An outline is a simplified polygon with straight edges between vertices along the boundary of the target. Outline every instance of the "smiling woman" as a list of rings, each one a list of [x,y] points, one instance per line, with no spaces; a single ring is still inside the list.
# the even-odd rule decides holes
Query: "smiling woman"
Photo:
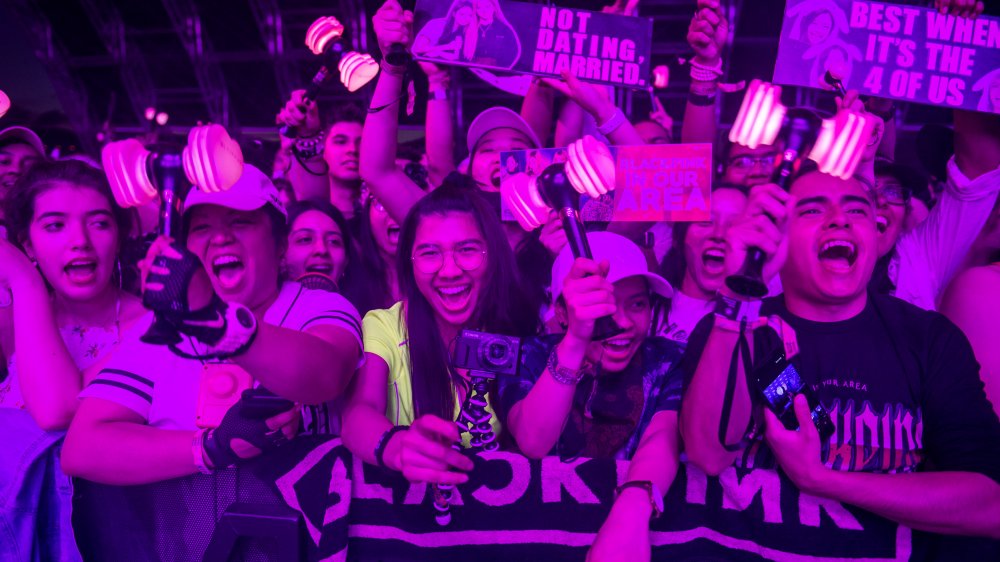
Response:
[[[372,310],[364,319],[366,363],[358,372],[353,393],[344,413],[344,443],[366,462],[380,464],[401,472],[410,480],[452,484],[466,477],[454,470],[468,470],[471,466],[467,459],[446,447],[441,442],[457,442],[459,436],[453,421],[468,390],[468,374],[454,370],[448,362],[449,346],[463,328],[517,336],[533,335],[537,327],[538,309],[527,296],[500,223],[483,197],[474,190],[446,184],[418,201],[404,223],[399,238],[398,260],[399,286],[404,299],[387,310]]]

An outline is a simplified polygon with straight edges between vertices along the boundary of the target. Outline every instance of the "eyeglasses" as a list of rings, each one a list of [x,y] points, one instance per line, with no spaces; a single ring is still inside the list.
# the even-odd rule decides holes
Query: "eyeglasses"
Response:
[[[772,168],[778,155],[774,154],[768,154],[770,155],[755,156],[740,156],[729,159],[729,166],[739,169],[747,170],[757,166],[764,168]]]
[[[452,250],[443,250],[432,248],[422,249],[411,257],[413,263],[416,270],[424,274],[435,274],[444,266],[445,255],[451,254],[456,265],[465,272],[477,270],[484,264],[487,251],[479,247],[473,246],[467,246]]]
[[[911,197],[909,190],[901,184],[893,182],[881,182],[876,179],[876,185],[874,193],[876,202],[880,204],[886,204],[896,206],[905,206],[909,201]]]

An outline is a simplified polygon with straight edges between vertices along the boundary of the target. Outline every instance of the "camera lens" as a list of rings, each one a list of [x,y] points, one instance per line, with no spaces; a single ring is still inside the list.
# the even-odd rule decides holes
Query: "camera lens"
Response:
[[[511,357],[511,347],[508,341],[498,338],[492,338],[483,343],[481,356],[484,363],[497,368],[505,367],[510,363]]]

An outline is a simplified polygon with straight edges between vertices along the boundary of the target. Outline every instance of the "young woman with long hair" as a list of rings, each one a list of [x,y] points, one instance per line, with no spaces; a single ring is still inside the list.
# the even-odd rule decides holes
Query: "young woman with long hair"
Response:
[[[469,390],[469,375],[450,366],[449,349],[463,328],[517,336],[534,335],[538,325],[537,308],[530,303],[517,272],[514,257],[492,208],[477,191],[447,184],[418,201],[404,223],[400,235],[397,266],[402,300],[389,309],[370,311],[363,321],[366,361],[358,373],[344,415],[344,441],[348,448],[366,462],[383,465],[403,473],[410,480],[443,483],[464,482],[465,476],[451,469],[469,470],[472,462],[441,443],[458,441],[459,437],[454,419]],[[494,415],[494,431],[499,431],[499,423]]]

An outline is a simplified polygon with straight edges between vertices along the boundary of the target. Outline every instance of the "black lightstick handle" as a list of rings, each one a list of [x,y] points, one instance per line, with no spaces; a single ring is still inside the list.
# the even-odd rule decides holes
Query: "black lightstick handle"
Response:
[[[574,256],[579,258],[594,259],[586,236],[584,226],[577,210],[572,207],[565,207],[558,210],[563,228],[566,234],[568,243]],[[596,320],[592,341],[600,341],[606,339],[623,332],[611,316],[604,316]]]

